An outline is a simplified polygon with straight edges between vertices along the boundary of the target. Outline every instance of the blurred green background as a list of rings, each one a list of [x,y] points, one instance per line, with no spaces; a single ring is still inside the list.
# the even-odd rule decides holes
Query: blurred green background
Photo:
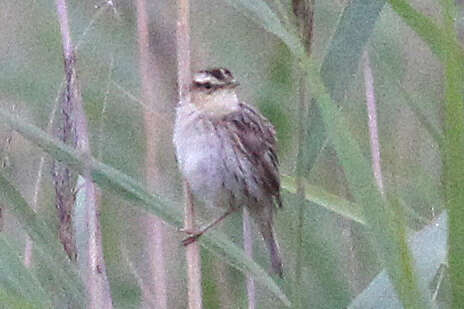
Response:
[[[460,41],[463,16],[460,2],[422,0],[398,1],[339,0],[315,1],[311,58],[302,51],[289,1],[191,0],[191,56],[193,70],[216,66],[228,67],[240,82],[239,98],[256,106],[276,126],[283,183],[284,208],[276,215],[276,228],[285,264],[285,279],[265,276],[257,282],[256,308],[283,308],[282,294],[297,308],[464,308],[457,296],[460,279],[452,276],[464,271],[464,266],[447,262],[448,249],[459,243],[460,228],[447,224],[446,206],[453,223],[464,219],[446,200],[463,201],[446,189],[454,180],[445,171],[463,169],[452,161],[453,148],[459,154],[463,145],[447,138],[462,129],[449,126],[449,106],[462,104],[462,50]],[[159,205],[179,213],[183,204],[182,186],[171,139],[177,101],[176,36],[176,1],[147,1],[153,96],[144,98],[139,58],[136,1],[68,1],[68,8],[72,38],[76,48],[78,73],[88,124],[93,157],[133,178],[145,191],[157,193],[163,202]],[[60,158],[60,150],[43,152],[37,129],[19,134],[0,116],[1,199],[0,268],[0,308],[85,308],[85,286],[80,276],[87,265],[81,256],[74,266],[48,247],[59,247],[53,184],[50,171],[53,158]],[[20,128],[25,122],[46,131],[62,89],[64,74],[60,31],[53,1],[0,1],[0,111],[19,116],[22,121],[12,120]],[[146,200],[136,203],[126,199],[118,184],[126,178],[109,175],[110,184],[102,189],[100,213],[105,260],[114,308],[153,308],[145,292],[154,297],[152,255],[161,254],[165,259],[168,308],[187,308],[185,254],[180,242],[183,236],[174,228],[182,219],[167,221],[163,252],[152,252],[149,217],[154,214],[164,218],[156,207],[140,207]],[[234,248],[222,245],[211,236],[202,250],[203,302],[205,308],[247,308],[244,269],[255,266],[236,264]],[[372,169],[363,54],[368,57],[374,81],[381,163],[385,194],[379,193]],[[145,179],[147,142],[143,117],[148,111],[158,115],[155,145],[159,175],[158,187],[149,187]],[[216,229],[238,246],[242,246],[242,221],[238,214]],[[84,206],[76,202],[74,227],[79,251],[85,248]],[[299,79],[303,74],[308,86],[308,115],[299,124]],[[268,257],[258,235],[255,242],[255,259],[263,271],[268,268]],[[34,240],[32,267],[23,266],[28,233]],[[303,200],[296,193],[296,175],[302,175],[306,195]],[[216,210],[200,209],[200,222],[208,222]],[[30,206],[38,189],[36,214],[22,207]],[[40,187],[36,186],[41,159],[44,163]],[[298,145],[298,131],[303,124],[304,145]],[[456,242],[447,244],[447,234],[456,235]],[[454,102],[449,94],[455,91],[459,96]],[[454,192],[462,190],[457,180]],[[282,295],[268,286],[278,287]],[[458,72],[452,76],[453,63]]]

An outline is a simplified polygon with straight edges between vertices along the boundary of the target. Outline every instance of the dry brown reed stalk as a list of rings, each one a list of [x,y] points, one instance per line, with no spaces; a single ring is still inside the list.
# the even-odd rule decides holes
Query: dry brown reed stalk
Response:
[[[381,168],[380,149],[378,132],[377,119],[376,101],[374,84],[374,80],[368,52],[366,50],[363,55],[362,63],[363,67],[365,90],[367,112],[368,114],[368,124],[371,153],[372,165],[374,177],[376,181],[378,188],[382,195],[384,194],[384,189],[382,173]]]
[[[144,127],[146,142],[145,173],[145,182],[150,190],[159,190],[162,186],[162,178],[158,154],[158,146],[162,132],[162,124],[165,123],[159,120],[163,117],[156,112],[155,103],[155,99],[161,97],[156,93],[155,86],[156,78],[155,74],[156,67],[150,52],[149,25],[145,0],[136,0],[137,14],[137,25],[139,56],[139,67],[142,85],[142,100],[149,109],[144,109]],[[156,308],[167,308],[167,296],[166,269],[164,255],[165,250],[164,241],[166,234],[162,221],[158,217],[148,214],[144,214],[143,223],[143,228],[147,230],[145,233],[146,237],[147,250],[149,258],[150,271],[153,277],[150,286],[154,293],[154,299],[150,294],[143,293],[144,303],[151,304],[156,304]]]
[[[37,172],[37,176],[34,187],[33,197],[31,203],[31,207],[34,211],[38,212],[38,201],[41,185],[45,163],[46,155],[41,155],[39,165]],[[55,104],[50,114],[50,118],[47,127],[47,131],[49,134],[53,134],[53,130],[55,119],[56,112],[60,103],[61,95],[64,86],[65,78],[63,78],[62,82],[58,88],[57,95],[55,99]],[[104,7],[96,12],[76,43],[74,50],[76,52],[79,47],[84,40],[85,37],[95,22],[102,14],[106,10],[107,4]],[[33,242],[27,234],[26,236],[23,263],[28,269],[32,264]]]
[[[176,36],[177,58],[178,89],[179,93],[179,104],[187,104],[191,101],[189,87],[191,80],[190,51],[190,39],[189,12],[190,8],[189,4],[189,0],[177,0],[177,17]],[[194,242],[185,248],[186,252],[188,284],[188,305],[189,309],[202,309],[201,269],[200,250],[198,242]],[[184,229],[189,230],[195,230],[195,214],[192,194],[188,183],[184,181],[184,196],[185,200],[184,223]]]
[[[66,4],[61,1],[56,1],[57,9],[62,37],[63,51],[64,54],[65,78],[64,88],[59,100],[59,116],[57,133],[59,140],[75,149],[77,145],[75,106],[76,100],[80,100],[79,95],[76,90],[77,84],[74,68],[75,57],[72,48],[69,28],[67,18]],[[76,249],[72,223],[72,216],[75,199],[75,190],[77,183],[77,174],[73,172],[65,165],[57,161],[53,161],[53,178],[56,196],[56,207],[58,211],[59,221],[60,225],[59,230],[59,237],[65,251],[70,259],[75,262],[77,258],[77,249]]]
[[[61,111],[64,117],[63,126],[67,131],[63,133],[83,156],[91,156],[87,123],[76,70],[76,57],[71,38],[66,0],[56,0],[56,8],[61,34],[64,58],[65,82],[65,86],[61,104]],[[96,187],[92,180],[89,170],[83,173],[84,183],[84,188],[86,197],[87,219],[87,223],[89,232],[88,247],[88,265],[86,281],[88,296],[88,308],[95,309],[112,309],[112,302],[108,280],[106,274],[106,269],[103,257],[102,239],[99,221]],[[73,213],[67,209],[65,215],[70,215]],[[66,172],[61,175],[67,176]],[[67,201],[72,200],[67,197]],[[61,179],[55,179],[56,182]]]

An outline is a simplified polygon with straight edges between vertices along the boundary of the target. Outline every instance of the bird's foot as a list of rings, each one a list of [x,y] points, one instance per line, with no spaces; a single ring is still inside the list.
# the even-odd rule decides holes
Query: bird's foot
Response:
[[[191,235],[183,240],[182,241],[183,246],[187,246],[195,242],[203,233],[202,232],[198,232],[196,233],[188,233],[191,234]]]
[[[202,230],[196,230],[185,228],[177,228],[177,231],[185,233],[189,235],[188,237],[182,240],[182,242],[183,246],[187,246],[196,241],[202,235],[204,231]]]

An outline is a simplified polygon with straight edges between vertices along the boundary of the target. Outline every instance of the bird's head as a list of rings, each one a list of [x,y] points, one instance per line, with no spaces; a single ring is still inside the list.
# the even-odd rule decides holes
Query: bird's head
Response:
[[[235,89],[239,84],[228,69],[224,68],[213,68],[196,72],[193,76],[191,89],[192,97],[192,101],[197,107],[214,116],[219,116],[237,110],[239,102],[235,92]]]
[[[214,68],[212,69],[202,70],[195,73],[193,77],[192,90],[212,93],[216,90],[227,89],[232,89],[239,85],[239,84],[234,78],[232,74],[228,69],[224,68]]]

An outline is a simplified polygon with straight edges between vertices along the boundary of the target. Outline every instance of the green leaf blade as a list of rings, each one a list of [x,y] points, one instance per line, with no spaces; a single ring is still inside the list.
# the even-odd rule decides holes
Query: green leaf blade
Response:
[[[82,156],[75,151],[57,140],[52,138],[38,128],[5,111],[0,109],[0,119],[33,143],[40,147],[55,159],[60,161],[76,171],[82,174],[86,169],[90,170],[94,181],[104,189],[113,192],[119,196],[132,202],[137,206],[149,212],[154,214],[170,225],[176,227],[180,227],[183,221],[181,211],[176,207],[174,203],[170,203],[153,194],[148,193],[143,187],[130,177],[88,156]],[[226,257],[227,262],[240,270],[246,270],[251,272],[257,282],[261,283],[277,296],[286,306],[290,305],[289,300],[270,276],[255,262],[251,259],[240,249],[229,240],[215,233],[205,233],[199,241],[201,245],[214,251],[220,255]]]

